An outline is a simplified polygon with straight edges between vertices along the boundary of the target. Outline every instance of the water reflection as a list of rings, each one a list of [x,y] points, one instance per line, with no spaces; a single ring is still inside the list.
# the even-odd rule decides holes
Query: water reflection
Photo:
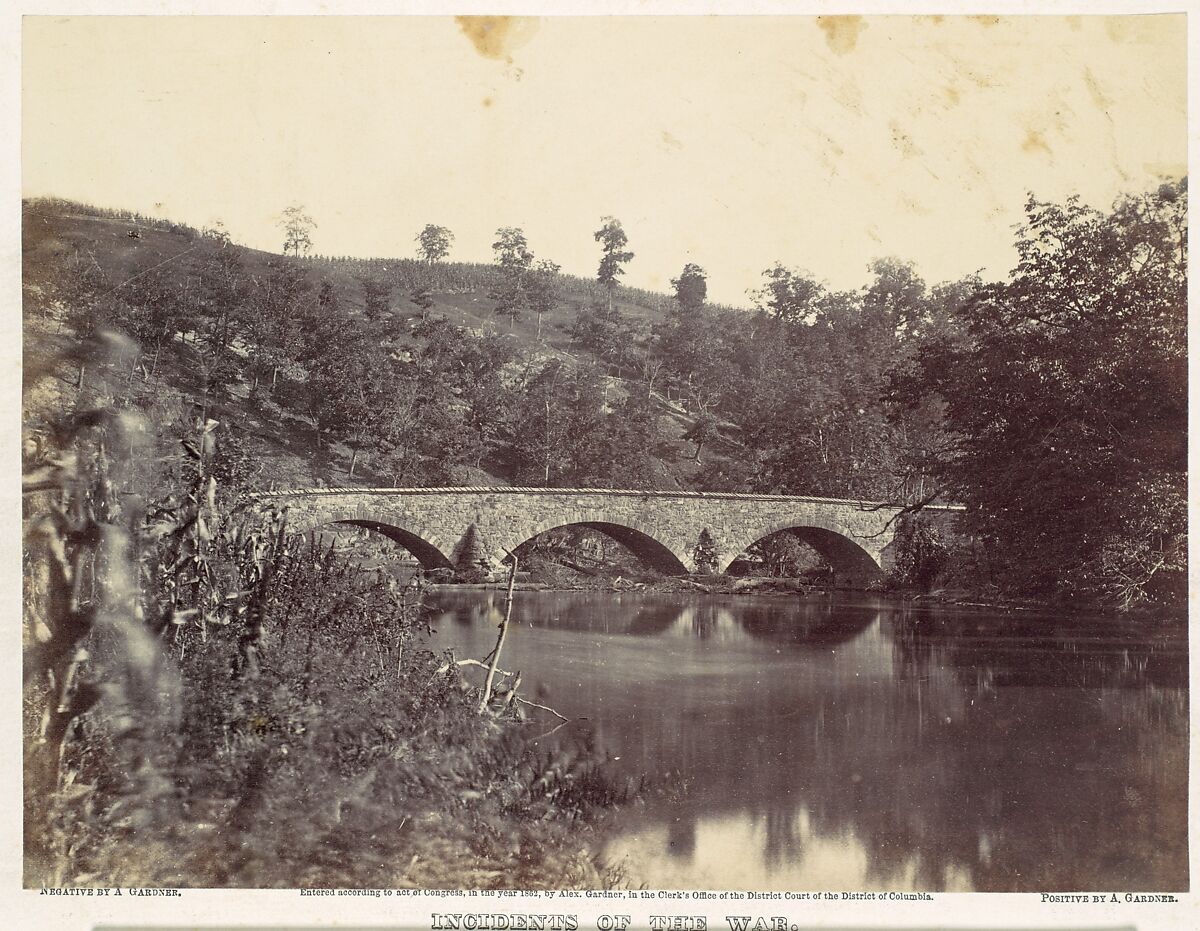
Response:
[[[819,597],[796,602],[791,599],[779,599],[746,604],[738,613],[740,623],[751,636],[778,644],[807,649],[819,649],[831,647],[853,640],[872,624],[880,620],[881,612],[878,605],[838,602],[830,597]]]
[[[632,880],[652,887],[786,889],[1186,889],[1187,710],[1186,647],[1178,635],[1155,635],[1102,618],[1065,619],[899,606],[880,599],[678,597],[592,594],[518,593],[505,660],[562,713],[585,718],[629,775],[649,774],[669,791],[621,817],[605,854],[626,861]],[[461,656],[484,656],[493,643],[502,598],[488,592],[440,595],[433,611],[440,641]]]

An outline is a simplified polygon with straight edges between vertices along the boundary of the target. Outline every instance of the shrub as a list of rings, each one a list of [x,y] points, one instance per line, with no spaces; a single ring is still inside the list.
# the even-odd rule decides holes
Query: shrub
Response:
[[[949,563],[950,552],[940,531],[928,521],[906,515],[901,520],[897,529],[893,545],[895,554],[891,577],[893,584],[929,592],[937,578]]]
[[[719,560],[714,540],[710,531],[705,527],[701,531],[693,552],[696,573],[703,575],[717,575]]]
[[[59,885],[282,886],[602,886],[612,881],[585,852],[584,836],[595,813],[622,797],[592,743],[579,733],[542,748],[522,726],[517,703],[500,699],[481,714],[478,690],[427,648],[420,573],[404,585],[385,571],[367,570],[342,553],[289,534],[280,516],[231,505],[240,496],[220,490],[217,476],[240,473],[217,452],[215,425],[197,422],[172,473],[179,486],[147,510],[114,492],[112,449],[132,449],[130,416],[101,409],[76,416],[29,466],[26,485],[34,498],[26,561],[26,883]]]

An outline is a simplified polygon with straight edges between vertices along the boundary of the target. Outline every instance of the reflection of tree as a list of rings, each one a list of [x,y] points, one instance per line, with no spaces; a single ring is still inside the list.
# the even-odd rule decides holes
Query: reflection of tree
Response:
[[[697,824],[695,817],[681,816],[668,821],[668,834],[667,847],[669,855],[676,859],[687,861],[691,861],[695,853]]]
[[[768,867],[800,861],[804,853],[803,840],[797,825],[798,811],[792,806],[781,806],[767,809],[763,816],[765,830],[764,861]]]
[[[1043,640],[984,643],[992,625],[961,618],[899,618],[896,628],[899,678],[892,685],[892,705],[882,723],[871,709],[878,699],[871,692],[860,699],[861,715],[825,715],[821,739],[828,752],[814,755],[804,793],[815,832],[829,836],[851,829],[868,850],[868,880],[884,884],[914,868],[917,887],[941,889],[951,874],[967,874],[977,889],[997,891],[1025,888],[1179,888],[1186,880],[1186,837],[1181,827],[1186,797],[1186,692],[1158,690],[1136,672],[1149,667],[1127,660],[1128,643],[1108,654],[1088,656],[1060,639],[1052,652]],[[954,641],[946,634],[957,622],[962,639]],[[941,640],[931,644],[930,629],[941,629]],[[993,685],[979,690],[981,679]]]
[[[953,670],[966,686],[977,686],[985,680],[990,688],[1011,685],[1062,687],[1120,687],[1143,688],[1148,682],[1177,689],[1187,685],[1187,654],[1179,639],[1149,639],[1144,632],[1121,625],[1110,619],[1078,619],[1067,625],[1042,616],[971,615],[934,607],[906,608],[896,613],[893,629],[898,673],[902,678],[920,674],[932,664]]]
[[[890,608],[881,602],[674,599],[577,593],[518,601],[513,616],[551,628],[654,636],[675,629],[689,636],[719,636],[731,619],[752,637],[740,643],[706,641],[705,651],[639,641],[601,687],[590,681],[587,701],[602,711],[605,736],[632,776],[675,784],[681,776],[688,788],[650,806],[647,814],[667,829],[672,856],[692,858],[700,820],[735,813],[765,825],[757,855],[780,868],[818,856],[824,839],[861,845],[867,859],[862,884],[940,889],[953,880],[994,891],[1036,888],[1180,888],[1187,882],[1187,691],[1155,684],[1187,681],[1177,671],[1184,649],[1118,627],[937,609]],[[474,594],[441,604],[443,611],[487,603]],[[591,646],[608,650],[610,641],[592,637]]]
[[[663,817],[701,819],[725,811],[746,811],[766,827],[761,853],[766,866],[793,864],[820,849],[805,838],[854,839],[866,854],[865,884],[941,889],[956,881],[993,891],[1039,888],[1180,888],[1186,883],[1187,695],[1185,690],[1156,688],[1149,679],[1149,666],[1112,657],[1098,666],[1061,645],[1048,659],[1044,647],[984,651],[990,667],[970,666],[966,648],[956,655],[949,636],[932,643],[928,630],[901,617],[882,625],[894,654],[894,675],[872,676],[849,646],[844,670],[831,669],[827,652],[785,666],[791,678],[764,666],[752,689],[724,682],[702,715],[689,715],[695,696],[664,696],[653,717],[637,723],[638,744],[669,749],[669,758],[695,777],[693,790],[663,811]],[[758,607],[737,615],[748,630],[771,629],[772,608]],[[962,629],[963,645],[986,632],[968,617]],[[1040,665],[1025,685],[1014,686],[1030,662]]]
[[[719,620],[717,606],[710,602],[706,602],[695,606],[690,610],[691,632],[696,638],[702,640],[710,639],[717,630]]]

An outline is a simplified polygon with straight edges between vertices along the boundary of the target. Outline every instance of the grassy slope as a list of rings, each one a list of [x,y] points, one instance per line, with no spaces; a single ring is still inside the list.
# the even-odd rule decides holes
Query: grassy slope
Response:
[[[183,277],[198,240],[184,231],[148,227],[130,220],[94,217],[63,204],[35,204],[25,207],[23,222],[23,262],[26,293],[24,344],[27,366],[52,359],[68,349],[72,340],[57,318],[44,314],[40,293],[62,263],[77,250],[92,255],[111,282],[118,284],[141,270],[158,265]],[[347,477],[349,449],[316,447],[312,426],[261,395],[249,398],[249,385],[243,382],[214,404],[210,416],[236,426],[262,468],[257,483],[263,487],[301,487],[319,484],[368,486],[387,483],[371,471],[369,459],[361,460],[353,481]],[[563,303],[543,318],[539,343],[536,317],[528,313],[510,328],[522,354],[552,354],[580,362],[569,346],[569,327],[589,298],[577,279],[562,277]],[[160,415],[179,416],[201,392],[193,351],[177,340],[161,357],[155,381],[138,387],[153,391]],[[664,440],[656,452],[669,483],[689,488],[697,466],[690,460],[692,445],[681,438],[693,421],[682,410],[659,399]],[[467,292],[435,293],[432,314],[443,315],[453,323],[500,332],[509,332],[509,319],[496,316],[485,288]],[[78,394],[73,385],[74,371],[70,365],[60,365],[59,378],[26,394],[26,422],[36,424],[41,412],[75,404]],[[316,263],[310,273],[312,281],[329,280],[337,289],[341,306],[350,313],[362,313],[362,292],[353,263]],[[662,312],[625,295],[617,299],[621,311],[647,329],[662,318]],[[399,287],[392,294],[392,317],[396,327],[406,329],[420,314]],[[248,276],[262,273],[272,254],[239,246]],[[87,393],[119,396],[129,388],[111,374],[104,380],[84,386]],[[485,461],[483,471],[471,481],[505,484],[507,479]],[[707,445],[704,457],[718,456],[730,446],[720,441]],[[620,397],[631,385],[613,381],[612,397]],[[139,238],[127,235],[136,227]]]

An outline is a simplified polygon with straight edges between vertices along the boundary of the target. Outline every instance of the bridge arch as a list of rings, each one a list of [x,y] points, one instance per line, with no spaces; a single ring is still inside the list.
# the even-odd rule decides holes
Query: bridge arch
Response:
[[[735,540],[731,546],[722,553],[718,565],[719,572],[724,573],[732,562],[757,542],[782,531],[791,531],[803,542],[810,546],[829,563],[838,577],[866,584],[882,577],[883,570],[877,557],[862,545],[838,522],[811,515],[781,520],[762,527]]]
[[[387,519],[375,519],[364,516],[359,510],[348,510],[310,515],[294,524],[292,528],[302,532],[316,530],[326,525],[337,524],[365,528],[381,534],[402,546],[419,562],[423,569],[452,568],[454,564],[448,554],[452,551],[438,535],[428,531],[418,524],[405,521],[403,527],[398,521]]]
[[[637,556],[647,567],[668,575],[683,575],[689,573],[688,554],[660,540],[658,528],[649,526],[625,516],[572,513],[525,527],[510,534],[506,541],[491,554],[491,562],[498,565],[524,543],[545,532],[563,527],[580,526],[599,532],[621,544]]]

